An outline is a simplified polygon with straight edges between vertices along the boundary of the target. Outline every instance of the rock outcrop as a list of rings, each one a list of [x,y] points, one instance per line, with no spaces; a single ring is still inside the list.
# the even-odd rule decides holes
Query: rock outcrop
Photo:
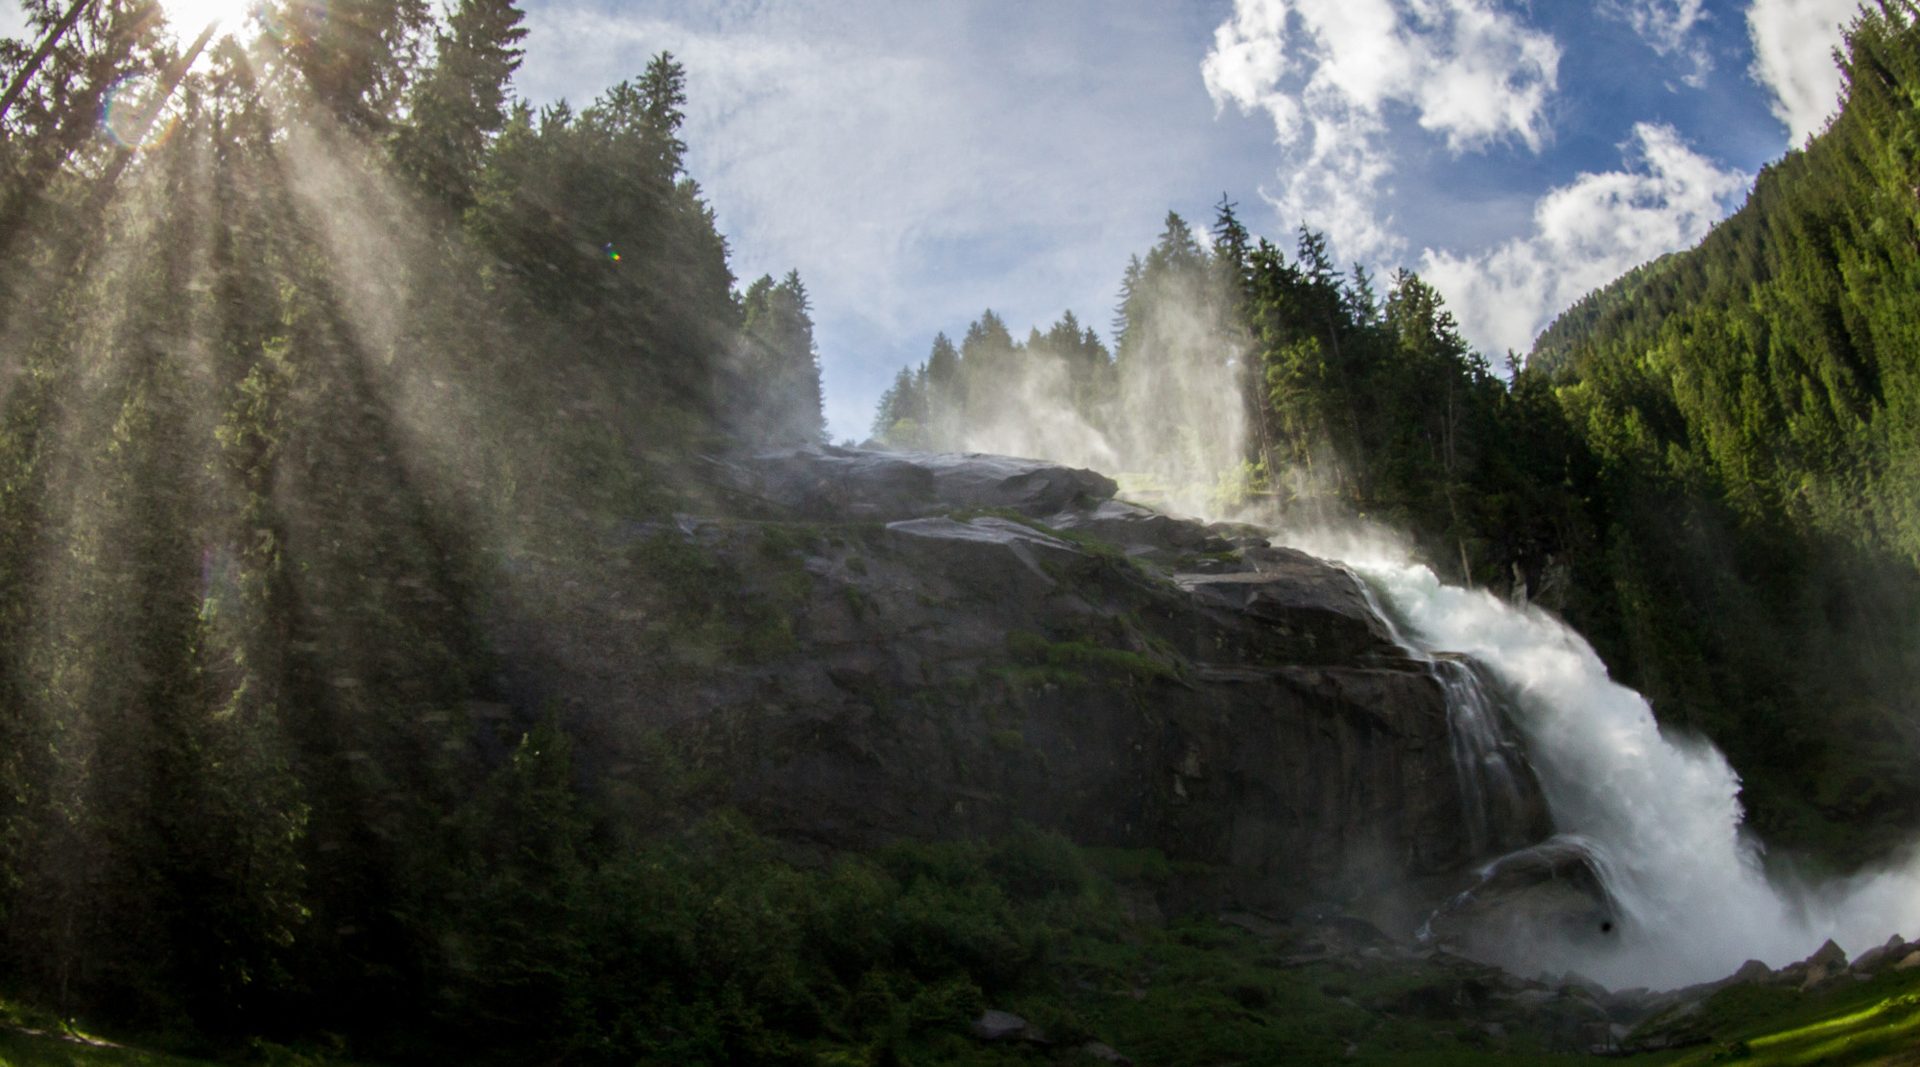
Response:
[[[1006,458],[810,448],[715,464],[713,476],[738,519],[691,516],[627,527],[606,549],[604,592],[552,626],[563,630],[568,690],[557,695],[578,719],[601,780],[645,779],[667,750],[693,789],[744,811],[785,840],[833,848],[998,833],[1024,820],[1092,845],[1158,849],[1190,869],[1211,869],[1220,900],[1289,908],[1310,900],[1343,899],[1410,930],[1423,903],[1399,893],[1411,879],[1455,875],[1471,863],[1443,693],[1429,665],[1406,658],[1350,573],[1300,553],[1271,547],[1252,529],[1180,520],[1114,499],[1115,483],[1095,473]]]
[[[1605,951],[1620,935],[1619,905],[1610,897],[1598,858],[1586,840],[1564,834],[1508,854],[1484,866],[1475,884],[1435,911],[1421,931],[1423,939],[1449,947],[1470,957],[1500,963],[1524,974],[1539,970],[1539,958],[1566,958],[1569,948],[1593,952]],[[1551,952],[1536,953],[1551,946]]]

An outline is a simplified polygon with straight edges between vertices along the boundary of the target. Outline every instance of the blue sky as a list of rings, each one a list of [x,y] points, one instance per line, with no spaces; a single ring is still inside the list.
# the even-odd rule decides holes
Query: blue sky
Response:
[[[531,32],[517,89],[534,102],[585,101],[669,49],[688,69],[690,169],[716,210],[741,279],[798,268],[812,293],[832,436],[864,439],[877,397],[901,366],[922,360],[936,330],[955,335],[988,306],[1021,332],[1070,310],[1104,330],[1127,257],[1152,243],[1169,208],[1204,226],[1223,192],[1253,230],[1287,245],[1301,222],[1327,232],[1341,260],[1417,269],[1444,292],[1471,340],[1494,356],[1522,348],[1555,312],[1632,265],[1693,242],[1742,200],[1756,170],[1816,129],[1830,111],[1838,81],[1829,56],[1854,0],[1087,0],[624,0],[524,0]],[[16,7],[0,1],[0,33],[19,26]]]
[[[1472,340],[1494,354],[1525,346],[1552,314],[1634,264],[1693,242],[1743,198],[1755,170],[1820,125],[1837,89],[1830,58],[1849,0],[1608,0],[1595,4],[1469,0],[1221,0],[1197,3],[1074,0],[908,4],[878,0],[701,3],[534,0],[521,91],[535,100],[584,99],[667,48],[688,68],[690,166],[716,208],[743,278],[799,268],[813,296],[833,436],[864,438],[877,397],[900,366],[923,359],[935,330],[956,334],[988,306],[1020,331],[1071,310],[1104,328],[1127,256],[1149,246],[1170,208],[1203,225],[1223,191],[1255,231],[1286,243],[1302,221],[1328,232],[1342,260],[1419,270],[1446,293]]]

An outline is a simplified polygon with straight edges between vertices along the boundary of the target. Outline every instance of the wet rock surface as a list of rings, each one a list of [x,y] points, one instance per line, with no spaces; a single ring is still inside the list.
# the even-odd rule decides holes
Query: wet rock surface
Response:
[[[1375,900],[1373,919],[1410,931],[1428,906],[1398,892],[1410,878],[1458,879],[1471,863],[1442,690],[1428,665],[1405,658],[1351,573],[1298,552],[1270,547],[1250,528],[1182,520],[1114,499],[1115,483],[1100,475],[1027,460],[810,448],[715,464],[723,493],[750,501],[753,520],[690,515],[622,528],[605,549],[606,590],[564,621],[550,647],[567,690],[542,694],[579,716],[598,775],[641,777],[662,745],[713,802],[737,807],[783,839],[826,849],[1000,833],[1022,821],[1060,831],[1081,844],[1155,849],[1210,874],[1204,892],[1226,902],[1290,907],[1308,899]]]
[[[1604,951],[1620,934],[1618,908],[1607,892],[1593,851],[1578,837],[1560,836],[1500,857],[1487,865],[1473,885],[1436,910],[1423,929],[1424,937],[1471,957],[1504,963],[1526,970],[1528,950],[1551,938],[1558,946],[1574,946],[1586,951]]]
[[[1489,863],[1466,834],[1443,687],[1433,667],[1399,649],[1352,574],[1238,527],[1182,520],[1114,499],[1114,484],[1098,475],[1021,460],[805,449],[716,465],[722,492],[752,507],[628,524],[606,533],[588,566],[605,584],[583,592],[574,567],[553,570],[555,584],[573,581],[539,612],[542,628],[493,635],[515,670],[516,705],[549,706],[573,720],[581,777],[641,805],[668,789],[674,802],[738,808],[805,858],[897,840],[992,836],[1028,822],[1093,846],[1159,849],[1182,873],[1174,883],[1128,889],[1127,914],[1147,922],[1204,911],[1271,946],[1262,965],[1313,975],[1329,998],[1377,1015],[1431,1023],[1491,1051],[1622,1054],[1702,1043],[1707,1001],[1741,985],[1803,996],[1920,965],[1920,947],[1896,939],[1849,962],[1835,947],[1778,970],[1755,961],[1722,981],[1674,992],[1606,991],[1573,975],[1528,978],[1477,959],[1474,939],[1510,917],[1604,935],[1612,906],[1580,849],[1552,840]],[[977,1019],[975,1040],[1034,1044],[1049,1039],[1024,1019],[996,1009]],[[1068,1047],[1097,1061],[1126,1063],[1129,1050],[1067,1037]],[[541,561],[516,561],[532,589],[547,579]],[[469,712],[490,722],[515,714],[503,704]],[[1116,995],[1153,996],[1146,982]],[[1433,916],[1427,942],[1411,934]]]
[[[737,461],[714,463],[721,481],[728,489],[793,518],[832,522],[885,521],[940,515],[958,509],[1006,508],[1037,518],[1074,508],[1109,501],[1118,487],[1112,480],[1095,472],[1038,461],[991,455],[875,451],[824,446],[772,452]]]

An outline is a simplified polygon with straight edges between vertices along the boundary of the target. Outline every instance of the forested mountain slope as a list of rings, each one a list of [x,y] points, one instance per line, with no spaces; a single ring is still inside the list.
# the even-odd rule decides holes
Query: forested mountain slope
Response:
[[[1827,130],[1761,173],[1748,203],[1694,249],[1645,266],[1580,302],[1539,338],[1521,383],[1551,389],[1597,468],[1591,496],[1602,542],[1581,577],[1588,594],[1584,619],[1673,719],[1709,730],[1764,795],[1799,795],[1833,822],[1855,828],[1912,824],[1920,809],[1913,783],[1920,743],[1920,44],[1910,4],[1889,2],[1854,25],[1845,58],[1846,106]],[[1764,823],[1791,817],[1763,804]]]

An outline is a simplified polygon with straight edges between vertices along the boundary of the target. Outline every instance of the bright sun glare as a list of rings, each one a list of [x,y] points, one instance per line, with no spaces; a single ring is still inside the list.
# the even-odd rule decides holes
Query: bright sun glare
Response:
[[[217,37],[243,32],[255,0],[162,0],[162,5],[174,34],[184,43],[192,40],[210,23],[218,22]]]

